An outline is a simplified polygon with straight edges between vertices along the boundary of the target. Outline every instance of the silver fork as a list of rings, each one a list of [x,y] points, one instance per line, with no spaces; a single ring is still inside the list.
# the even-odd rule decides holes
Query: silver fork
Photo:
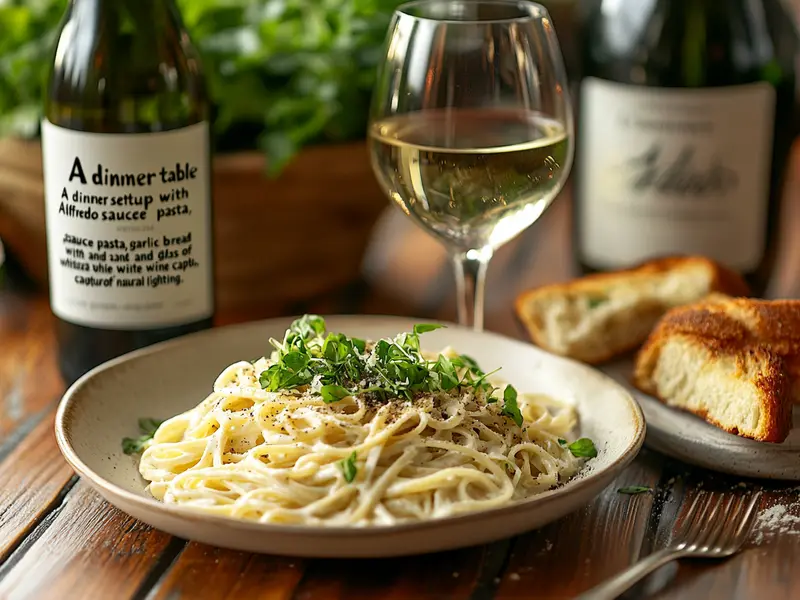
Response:
[[[758,513],[757,509],[760,491],[753,494],[725,494],[713,492],[700,492],[694,497],[679,533],[666,548],[653,553],[610,579],[579,596],[576,600],[610,600],[616,598],[653,571],[671,561],[682,558],[722,558],[730,556],[739,551],[746,540],[755,522]]]

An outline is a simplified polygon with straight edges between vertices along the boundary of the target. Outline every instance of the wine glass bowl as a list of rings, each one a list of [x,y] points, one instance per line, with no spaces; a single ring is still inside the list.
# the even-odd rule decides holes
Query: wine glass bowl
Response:
[[[455,261],[459,295],[459,322],[482,329],[483,280],[492,252],[535,222],[561,190],[571,168],[573,153],[573,124],[566,75],[556,36],[546,9],[532,2],[509,0],[446,1],[424,0],[399,6],[391,22],[371,108],[369,132],[371,160],[380,184],[395,205],[445,245]]]

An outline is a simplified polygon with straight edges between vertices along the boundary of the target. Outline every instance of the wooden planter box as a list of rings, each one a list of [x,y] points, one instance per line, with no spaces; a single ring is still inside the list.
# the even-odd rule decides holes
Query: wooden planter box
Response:
[[[387,204],[371,170],[366,145],[359,143],[310,147],[302,152],[276,180],[264,176],[264,157],[258,153],[219,155],[214,162],[214,215],[216,254],[216,285],[218,309],[226,314],[238,312],[253,318],[276,314],[306,300],[332,292],[357,279],[373,224]],[[47,284],[47,269],[41,155],[40,144],[34,141],[2,140],[0,144],[0,237],[33,279],[43,286]]]

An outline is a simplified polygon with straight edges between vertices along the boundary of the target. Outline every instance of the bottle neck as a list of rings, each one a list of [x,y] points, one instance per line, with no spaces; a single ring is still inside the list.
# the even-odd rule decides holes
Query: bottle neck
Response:
[[[102,23],[120,26],[126,25],[136,27],[139,33],[146,36],[148,32],[172,20],[180,22],[178,9],[174,0],[71,0],[70,8],[71,16],[85,22]]]

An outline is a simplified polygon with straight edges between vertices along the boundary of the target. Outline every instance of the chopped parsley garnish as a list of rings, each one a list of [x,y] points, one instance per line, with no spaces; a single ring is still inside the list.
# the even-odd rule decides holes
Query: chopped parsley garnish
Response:
[[[357,457],[356,451],[351,454],[351,455],[337,463],[347,483],[351,483],[355,480],[357,473],[356,461]]]
[[[597,450],[591,439],[587,438],[582,438],[566,446],[575,457],[595,458],[597,455]]]
[[[568,443],[566,439],[560,438],[559,437],[558,442],[561,446],[567,446]]]
[[[416,324],[413,328],[414,334],[420,334],[430,332],[444,327],[444,325],[436,324]]]
[[[504,400],[504,405],[502,410],[502,414],[511,418],[517,426],[522,427],[523,422],[523,418],[517,403],[517,391],[513,386],[509,385],[505,388],[503,396]]]
[[[641,486],[636,485],[632,486],[624,487],[618,489],[618,493],[630,495],[634,495],[651,492],[653,489],[647,486]]]
[[[124,453],[128,455],[140,453],[144,450],[144,446],[154,435],[158,428],[163,422],[152,418],[139,418],[138,423],[141,435],[137,438],[131,438],[125,437],[122,441],[122,448]]]
[[[326,403],[330,403],[338,401],[350,395],[349,391],[343,387],[331,384],[324,386],[320,389],[321,396]]]
[[[306,315],[291,324],[282,341],[270,340],[275,350],[272,356],[273,364],[259,375],[259,382],[262,388],[272,392],[310,386],[321,395],[325,403],[333,403],[350,396],[369,395],[380,400],[395,398],[412,399],[419,394],[471,389],[490,398],[495,389],[486,380],[489,374],[484,373],[472,358],[464,356],[448,357],[440,354],[436,360],[426,360],[420,350],[419,335],[445,327],[438,324],[416,324],[411,332],[402,333],[392,339],[381,339],[369,348],[364,340],[348,337],[344,334],[327,332],[324,318],[314,315]]]

